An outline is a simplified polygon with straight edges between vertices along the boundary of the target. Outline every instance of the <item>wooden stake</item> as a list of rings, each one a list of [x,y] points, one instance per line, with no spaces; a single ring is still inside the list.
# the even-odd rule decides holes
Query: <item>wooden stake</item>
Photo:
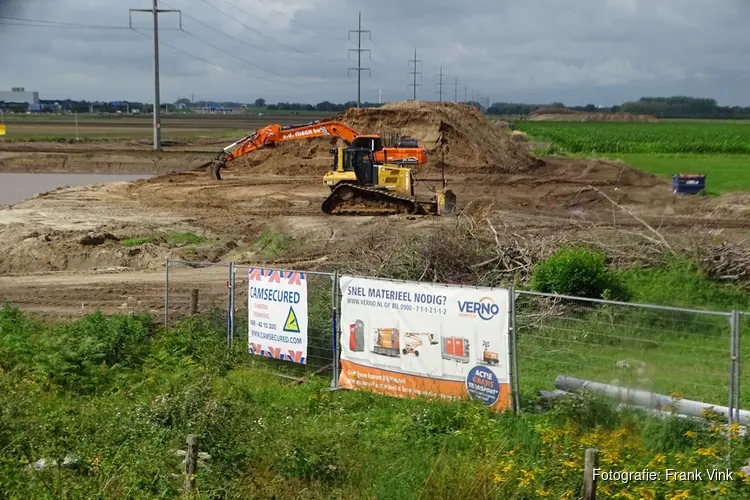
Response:
[[[199,290],[197,289],[192,289],[191,292],[191,299],[190,314],[195,316],[198,312],[199,296]]]
[[[195,489],[196,482],[195,477],[197,473],[199,450],[199,439],[197,435],[187,435],[187,452],[185,460],[185,475],[184,492],[189,493]]]
[[[596,500],[596,480],[594,476],[594,469],[598,468],[599,458],[599,449],[589,448],[585,452],[584,484],[584,489],[583,500]]]

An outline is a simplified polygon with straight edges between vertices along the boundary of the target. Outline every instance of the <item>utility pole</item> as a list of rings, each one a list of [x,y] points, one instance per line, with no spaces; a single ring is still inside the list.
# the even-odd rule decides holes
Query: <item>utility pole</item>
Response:
[[[468,99],[468,93],[467,84],[465,84],[464,95],[464,104],[466,104]]]
[[[442,102],[443,88],[445,84],[443,83],[443,79],[442,64],[440,67],[439,80],[438,84],[439,88],[439,102]]]
[[[413,64],[413,71],[409,73],[413,76],[413,83],[408,85],[413,88],[413,100],[416,101],[416,90],[417,86],[421,87],[421,84],[416,83],[417,79],[417,75],[421,75],[421,72],[416,72],[417,64],[422,62],[421,60],[417,60],[417,51],[415,47],[414,54],[414,59],[408,62]]]
[[[456,75],[454,82],[454,102],[458,103],[458,78]]]
[[[358,49],[349,49],[349,53],[353,51],[357,52],[358,62],[358,66],[355,68],[349,68],[349,71],[356,70],[358,77],[357,104],[357,108],[359,108],[361,103],[361,71],[368,71],[371,77],[371,73],[370,69],[361,67],[361,52],[367,52],[371,59],[370,49],[361,49],[361,37],[362,33],[368,33],[371,41],[371,34],[370,30],[362,30],[362,19],[361,12],[359,12],[359,22],[357,30],[349,30],[349,39],[351,40],[351,33],[357,33],[358,37]]]
[[[152,13],[153,17],[154,61],[154,93],[153,116],[153,136],[154,144],[153,148],[156,152],[161,150],[161,126],[160,107],[161,109],[160,96],[159,65],[159,54],[158,21],[160,13],[169,13],[176,12],[180,14],[180,29],[182,29],[182,25],[181,10],[165,9],[160,10],[158,7],[158,0],[153,0],[153,5],[152,9],[130,9],[130,29],[133,29],[132,22],[132,12],[141,12]]]

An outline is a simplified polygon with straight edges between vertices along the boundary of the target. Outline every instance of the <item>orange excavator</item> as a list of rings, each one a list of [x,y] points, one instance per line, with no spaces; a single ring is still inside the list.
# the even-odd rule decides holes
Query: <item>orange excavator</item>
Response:
[[[228,163],[259,148],[272,147],[279,143],[293,140],[325,137],[338,138],[343,140],[350,147],[367,149],[371,151],[373,162],[377,165],[391,164],[400,165],[422,165],[427,163],[427,156],[424,147],[420,147],[415,139],[407,138],[402,138],[395,147],[385,147],[381,135],[363,135],[341,122],[333,120],[319,120],[301,125],[283,126],[276,124],[269,125],[224,148],[214,160],[200,167],[206,167],[206,171],[210,177],[216,180],[221,180],[220,170],[227,167]]]

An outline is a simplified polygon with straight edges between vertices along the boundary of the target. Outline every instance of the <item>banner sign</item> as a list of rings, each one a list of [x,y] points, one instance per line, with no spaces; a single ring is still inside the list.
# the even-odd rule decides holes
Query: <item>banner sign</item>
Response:
[[[341,300],[341,366],[340,385],[345,388],[366,390],[401,397],[418,395],[451,399],[472,398],[498,410],[510,408],[510,357],[509,353],[510,291],[506,289],[486,289],[451,287],[414,282],[400,282],[343,276],[340,280]]]
[[[308,317],[307,282],[305,273],[257,268],[250,268],[248,275],[249,290],[248,297],[249,326],[248,343],[249,353],[302,364],[307,364],[307,337]]]

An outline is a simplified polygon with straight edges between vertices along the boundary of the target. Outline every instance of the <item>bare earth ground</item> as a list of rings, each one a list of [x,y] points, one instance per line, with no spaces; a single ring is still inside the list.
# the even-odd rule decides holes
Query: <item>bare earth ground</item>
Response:
[[[210,180],[203,171],[188,171],[214,154],[211,144],[198,145],[208,153],[173,150],[155,154],[136,142],[110,142],[99,144],[6,144],[0,154],[0,172],[32,171],[37,172],[69,171],[98,173],[131,172],[161,174],[143,181],[58,189],[0,210],[0,299],[46,315],[75,315],[101,308],[105,311],[148,310],[164,314],[164,263],[166,258],[220,262],[255,263],[265,260],[254,243],[261,234],[270,230],[292,237],[293,249],[282,264],[299,267],[324,266],[326,258],[342,244],[357,240],[383,218],[324,216],[319,207],[329,190],[322,182],[321,172],[328,168],[327,148],[301,142],[288,147],[295,159],[262,150],[254,159],[225,171],[222,183]],[[750,195],[728,195],[720,197],[673,197],[668,182],[616,163],[588,160],[546,159],[525,170],[512,169],[460,168],[449,164],[446,174],[462,208],[491,207],[515,232],[561,232],[602,225],[644,229],[634,215],[666,234],[704,228],[720,239],[739,240],[750,227]],[[227,266],[195,268],[179,265],[170,268],[170,315],[187,312],[190,288],[201,288],[201,303],[213,300],[223,305],[226,297]],[[455,224],[455,218],[389,217],[391,228],[399,232],[438,230],[443,225]],[[155,241],[131,248],[122,244],[123,239],[181,232],[199,234],[208,240],[190,246]],[[418,194],[428,197],[433,182],[420,182]],[[418,175],[434,177],[439,170],[431,164]]]

